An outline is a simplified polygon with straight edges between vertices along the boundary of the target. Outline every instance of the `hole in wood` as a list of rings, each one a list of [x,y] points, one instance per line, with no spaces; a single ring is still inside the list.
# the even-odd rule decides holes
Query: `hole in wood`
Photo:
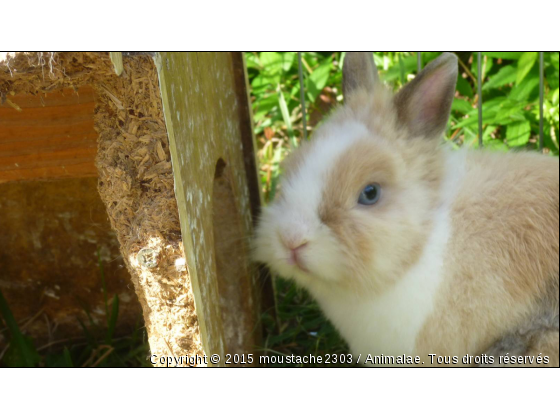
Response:
[[[213,209],[213,229],[216,265],[220,302],[221,318],[226,352],[232,354],[243,354],[252,353],[253,341],[253,321],[249,303],[251,298],[250,285],[250,275],[248,265],[248,249],[243,233],[241,216],[237,207],[228,165],[220,158],[216,165],[213,187],[212,205]]]

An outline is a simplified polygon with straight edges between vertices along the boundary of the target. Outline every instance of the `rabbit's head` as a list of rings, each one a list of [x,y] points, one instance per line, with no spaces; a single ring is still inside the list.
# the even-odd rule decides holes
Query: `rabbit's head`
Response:
[[[286,161],[280,192],[273,203],[264,209],[259,222],[254,243],[254,257],[282,276],[295,279],[301,285],[318,291],[345,288],[359,293],[378,292],[392,282],[419,258],[431,228],[431,221],[439,203],[439,192],[443,171],[443,159],[439,144],[449,116],[457,75],[457,58],[448,52],[432,62],[413,80],[394,95],[380,82],[371,53],[346,53],[343,70],[343,89],[345,105],[337,110],[314,132],[312,140],[298,148]]]

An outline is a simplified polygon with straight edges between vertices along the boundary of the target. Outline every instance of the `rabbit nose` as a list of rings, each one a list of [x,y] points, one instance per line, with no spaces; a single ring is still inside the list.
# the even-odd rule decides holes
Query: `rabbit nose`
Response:
[[[293,252],[294,252],[306,246],[308,242],[308,240],[304,238],[291,237],[287,237],[284,235],[280,235],[280,239],[283,245],[289,250]]]
[[[298,267],[303,271],[308,272],[307,268],[304,262],[300,253],[301,250],[307,246],[307,242],[305,242],[293,248],[290,248],[290,252],[289,263]]]
[[[304,242],[299,245],[293,247],[289,247],[289,248],[291,251],[291,253],[295,255],[298,251],[307,246],[308,242]]]
[[[304,238],[300,237],[288,237],[285,235],[280,235],[280,238],[283,245],[289,252],[289,256],[288,261],[290,265],[294,265],[298,267],[303,271],[307,272],[308,271],[304,263],[301,255],[301,251],[308,245],[308,240]]]

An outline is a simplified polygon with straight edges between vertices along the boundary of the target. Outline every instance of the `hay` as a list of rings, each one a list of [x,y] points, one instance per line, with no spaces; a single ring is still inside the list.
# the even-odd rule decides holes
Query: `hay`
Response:
[[[95,112],[95,127],[99,134],[96,164],[99,172],[99,191],[118,239],[137,294],[142,307],[152,353],[161,356],[203,355],[191,286],[182,245],[168,140],[163,115],[157,75],[153,59],[143,56],[124,57],[124,72],[119,78],[115,74],[108,54],[86,53],[19,53],[5,57],[0,63],[0,100],[4,103],[13,92],[41,94],[66,87],[76,87],[87,84],[95,87],[98,96]],[[153,262],[146,264],[137,254],[143,250],[143,254],[149,254]]]

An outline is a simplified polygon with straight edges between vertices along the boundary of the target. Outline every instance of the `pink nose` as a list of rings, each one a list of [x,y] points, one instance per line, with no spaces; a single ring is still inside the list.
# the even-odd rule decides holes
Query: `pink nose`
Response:
[[[293,251],[291,252],[296,252],[298,250],[303,248],[307,246],[307,241],[302,243],[301,243],[298,245],[290,245],[289,248]]]
[[[301,243],[301,241],[298,245],[294,245],[287,247],[290,251],[290,255],[289,262],[292,264],[297,266],[304,271],[307,271],[302,259],[301,254],[302,249],[306,247],[308,243],[306,242]]]
[[[307,242],[304,242],[299,245],[295,246],[290,246],[289,249],[291,250],[292,254],[295,254],[300,250],[307,246]]]
[[[280,239],[281,243],[288,249],[294,251],[298,250],[306,246],[308,242],[307,240],[303,238],[291,237],[288,235],[279,234]]]

